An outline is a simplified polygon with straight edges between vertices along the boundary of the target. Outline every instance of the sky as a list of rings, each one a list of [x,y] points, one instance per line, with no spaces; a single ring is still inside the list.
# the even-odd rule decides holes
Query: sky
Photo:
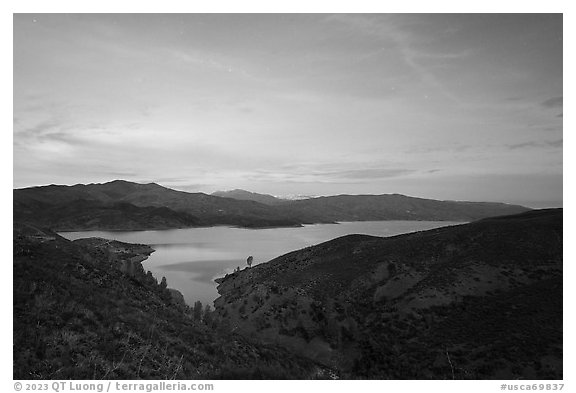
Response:
[[[563,30],[561,14],[30,14],[14,15],[13,78],[13,184],[15,188],[49,184],[101,183],[117,179],[158,184],[192,193],[240,188],[279,196],[399,193],[426,198],[517,203],[532,207],[562,206],[563,98]]]

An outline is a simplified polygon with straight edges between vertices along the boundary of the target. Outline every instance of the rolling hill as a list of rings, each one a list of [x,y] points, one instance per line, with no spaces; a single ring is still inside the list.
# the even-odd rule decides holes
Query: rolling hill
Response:
[[[562,209],[551,209],[480,220],[472,223],[384,238],[361,235],[350,235],[288,254],[217,280],[220,296],[215,303],[219,316],[241,334],[283,346],[291,351],[338,369],[345,378],[411,379],[562,379],[562,287]]]
[[[220,296],[215,303],[216,309],[198,320],[176,292],[144,271],[141,262],[154,250],[146,245],[137,245],[96,238],[69,241],[49,230],[25,223],[14,223],[13,245],[14,379],[262,379],[266,378],[423,379],[563,379],[563,222],[561,209],[547,209],[489,218],[464,224],[384,238],[362,235],[350,235],[280,256],[268,262],[217,279]]]
[[[25,224],[16,223],[14,227],[13,290],[13,379],[164,379],[290,379],[324,378],[329,370],[309,360],[290,353],[282,348],[263,344],[226,331],[205,316],[201,321],[193,317],[191,310],[182,303],[182,298],[166,287],[165,281],[160,283],[150,274],[146,274],[140,262],[153,251],[150,247],[94,238],[69,241],[51,231]]]
[[[479,202],[444,201],[411,197],[399,194],[385,194],[381,195],[343,195],[313,198],[287,202],[279,206],[280,210],[292,215],[320,219],[328,221],[368,221],[391,220],[461,221],[471,221],[493,216],[521,213],[530,209],[520,206],[501,203]]]
[[[396,194],[372,195],[344,195],[274,203],[268,203],[173,190],[154,183],[141,184],[118,180],[109,183],[67,186],[55,185],[17,189],[13,193],[14,220],[52,228],[56,230],[79,230],[106,229],[123,230],[179,228],[197,226],[228,225],[253,228],[264,227],[285,227],[319,223],[332,223],[340,221],[415,220],[468,221],[493,216],[518,213],[530,210],[525,207],[498,203],[439,201],[412,197]],[[251,198],[258,199],[267,197],[261,195],[256,198],[253,193]]]
[[[116,230],[170,229],[197,226],[201,224],[200,220],[184,212],[179,213],[166,207],[139,207],[126,202],[104,202],[96,200],[76,199],[69,202],[54,205],[47,202],[35,202],[27,204],[19,202],[15,202],[14,220],[24,222],[30,222],[40,226],[47,227],[60,231],[73,231],[78,229],[87,230],[97,230],[101,229]]]
[[[269,206],[251,201],[244,201],[207,195],[202,193],[190,193],[169,189],[153,183],[141,184],[117,180],[110,183],[67,186],[52,185],[14,190],[14,219],[29,222],[59,230],[68,229],[72,230],[101,229],[149,229],[220,225],[235,225],[247,227],[298,226],[301,222],[286,216]],[[122,220],[115,220],[120,215],[124,215],[126,224],[125,228],[117,227],[116,222],[121,226]],[[84,207],[85,211],[79,210],[69,207],[72,202]],[[135,215],[140,216],[135,225],[130,224]],[[104,219],[98,222],[104,208],[107,209]],[[120,210],[124,207],[124,212],[112,212],[115,208]],[[66,215],[72,213],[71,218]]]

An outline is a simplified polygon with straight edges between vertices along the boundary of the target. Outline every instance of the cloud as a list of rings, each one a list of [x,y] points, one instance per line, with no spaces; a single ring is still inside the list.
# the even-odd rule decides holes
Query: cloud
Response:
[[[114,179],[122,179],[133,178],[139,175],[135,172],[125,171],[117,171],[111,170],[113,171],[107,171],[99,172],[101,171],[97,172],[102,174],[111,176]]]
[[[52,119],[43,121],[31,126],[23,127],[15,127],[14,137],[13,141],[14,147],[23,148],[29,148],[35,145],[55,142],[58,143],[70,143],[67,139],[67,134],[63,131],[64,123],[56,119]]]
[[[52,133],[47,133],[40,136],[39,139],[41,141],[56,141],[71,144],[76,144],[81,142],[73,135],[69,133],[65,132],[50,132]]]
[[[533,141],[516,144],[508,144],[507,147],[512,150],[520,149],[533,148],[562,148],[563,144],[563,138],[558,140],[546,141]]]
[[[396,178],[412,174],[419,171],[406,168],[363,168],[359,165],[344,167],[341,165],[330,163],[323,164],[303,165],[283,165],[278,171],[270,170],[255,170],[243,176],[255,181],[303,183],[334,184],[356,184],[368,181],[373,181],[385,179]]]
[[[430,36],[424,36],[406,28],[406,21],[394,15],[381,15],[377,17],[362,15],[338,14],[329,16],[326,20],[342,23],[357,32],[376,39],[382,43],[385,47],[369,54],[370,57],[380,53],[388,53],[390,43],[399,53],[404,62],[427,86],[435,88],[440,94],[452,101],[459,102],[459,100],[426,64],[431,61],[441,64],[468,57],[473,53],[470,49],[456,52],[449,52],[422,50],[422,43],[429,44]],[[417,18],[411,22],[419,23]],[[433,46],[425,45],[429,48]]]
[[[95,137],[99,134],[109,134],[109,131],[104,126],[96,125],[92,125],[81,127],[56,119],[50,119],[20,130],[14,133],[14,144],[23,147],[32,146],[36,144],[50,143],[54,142],[59,143],[64,143],[70,145],[81,145],[89,143],[92,144],[98,141]]]
[[[212,186],[209,184],[203,184],[199,183],[197,184],[193,184],[177,185],[171,186],[169,187],[178,190],[189,192],[202,192],[202,190],[207,189],[205,188]]]
[[[359,169],[338,171],[332,172],[316,173],[315,176],[334,178],[343,179],[381,179],[401,176],[409,174],[414,172],[413,170],[405,169],[371,168],[373,169]]]
[[[563,139],[558,139],[560,140],[551,141],[547,142],[547,145],[551,147],[559,148],[563,147]]]
[[[210,70],[221,72],[236,74],[250,79],[259,80],[260,78],[246,70],[244,67],[239,65],[239,60],[229,56],[227,57],[213,53],[194,50],[190,48],[183,49],[169,48],[165,52],[176,61],[186,66],[195,66]]]
[[[563,104],[563,96],[559,96],[557,97],[553,97],[548,99],[541,103],[541,105],[547,108],[562,108]]]
[[[33,126],[28,127],[15,132],[15,138],[23,138],[34,137],[43,134],[48,131],[62,126],[62,122],[54,119],[50,119],[39,123]]]
[[[457,143],[453,143],[449,145],[428,147],[424,146],[412,147],[404,151],[405,153],[410,154],[448,153],[459,153],[471,150],[474,146],[467,144]]]

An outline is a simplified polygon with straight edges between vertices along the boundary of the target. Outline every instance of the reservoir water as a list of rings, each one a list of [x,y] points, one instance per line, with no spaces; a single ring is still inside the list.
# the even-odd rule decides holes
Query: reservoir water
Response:
[[[458,222],[414,221],[375,221],[373,222],[345,222],[338,224],[318,224],[295,228],[250,229],[230,227],[218,227],[147,231],[93,231],[60,233],[66,238],[72,240],[89,237],[98,237],[132,243],[148,244],[156,250],[143,264],[145,270],[150,270],[159,281],[163,276],[167,278],[168,286],[180,290],[189,306],[198,300],[205,304],[211,304],[218,296],[214,279],[231,272],[238,266],[243,269],[246,267],[246,258],[253,255],[253,266],[270,260],[286,253],[349,234],[363,234],[386,237],[411,232],[458,224]]]

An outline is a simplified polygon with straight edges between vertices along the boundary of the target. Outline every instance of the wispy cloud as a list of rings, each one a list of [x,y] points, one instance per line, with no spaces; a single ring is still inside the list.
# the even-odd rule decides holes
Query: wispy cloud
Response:
[[[455,143],[443,146],[420,146],[411,148],[406,150],[405,153],[410,154],[448,153],[459,153],[467,151],[473,149],[474,147],[478,148],[478,146],[473,146],[468,144]]]
[[[70,145],[79,145],[87,143],[97,143],[109,136],[113,133],[103,125],[94,124],[80,125],[56,118],[52,118],[27,127],[19,127],[15,129],[14,138],[14,145],[22,147],[32,147],[36,144],[50,143],[54,142],[63,143]]]
[[[314,176],[323,177],[345,179],[383,179],[411,174],[415,172],[414,170],[398,168],[388,169],[390,168],[374,168],[370,169],[358,169],[319,173],[315,173]]]
[[[352,184],[376,181],[407,176],[420,171],[410,168],[388,167],[373,167],[356,163],[350,163],[348,166],[341,163],[323,163],[300,165],[283,165],[276,170],[272,169],[262,169],[253,171],[244,175],[254,180],[274,182],[292,182],[311,183],[318,182],[324,184],[334,183],[343,184]]]
[[[377,51],[372,53],[371,56],[380,52],[384,53],[389,51],[389,45],[392,44],[400,53],[404,61],[415,74],[428,86],[435,89],[445,97],[453,101],[458,102],[459,100],[432,71],[430,67],[423,64],[422,60],[450,61],[467,57],[473,52],[469,49],[458,52],[434,52],[429,50],[423,51],[417,44],[423,42],[423,37],[417,34],[412,30],[407,30],[403,26],[394,15],[378,15],[377,17],[362,15],[338,15],[329,16],[328,21],[336,21],[344,24],[355,31],[372,37],[381,41],[386,47]],[[424,39],[429,40],[430,36]]]
[[[26,128],[18,127],[15,128],[15,139],[23,139],[33,137],[37,137],[57,128],[61,127],[64,123],[60,120],[54,119],[50,119],[48,120],[42,121],[32,126],[24,127]]]
[[[131,179],[138,176],[139,175],[135,172],[123,171],[117,171],[112,170],[108,171],[102,171],[103,174],[111,176],[114,179],[120,180]]]
[[[564,97],[561,96],[557,97],[553,97],[548,99],[541,103],[541,105],[547,108],[562,108],[563,106],[563,98]]]
[[[545,148],[562,148],[563,144],[563,139],[557,139],[559,140],[545,141],[533,141],[516,144],[508,144],[507,147],[512,150],[520,149]]]
[[[555,117],[562,112],[562,47],[553,41],[562,34],[562,17],[533,16],[412,14],[286,15],[150,15],[46,14],[33,24],[27,14],[14,17],[14,181],[18,184],[46,184],[58,180],[72,183],[107,180],[120,177],[135,181],[156,181],[169,187],[210,188],[250,188],[260,192],[321,194],[412,190],[413,195],[475,195],[475,191],[490,189],[495,200],[507,192],[523,194],[523,187],[502,183],[478,182],[478,186],[462,187],[461,183],[439,183],[448,177],[479,173],[540,172],[544,167],[561,173],[562,119]],[[530,43],[530,50],[519,44]]]

